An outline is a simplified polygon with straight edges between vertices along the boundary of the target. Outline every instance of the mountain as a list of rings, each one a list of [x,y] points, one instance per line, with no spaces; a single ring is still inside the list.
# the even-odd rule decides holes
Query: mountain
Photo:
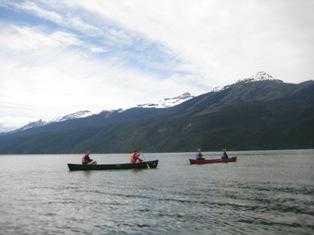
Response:
[[[83,110],[85,111],[80,111],[66,115],[61,117],[54,120],[55,122],[59,122],[71,120],[79,118],[82,118],[87,117],[93,115],[93,113],[87,110]]]
[[[85,111],[80,111],[63,116],[55,119],[49,122],[50,121],[44,121],[41,119],[37,121],[31,122],[19,128],[13,130],[11,129],[3,129],[2,135],[3,134],[8,133],[14,133],[19,132],[33,128],[38,127],[40,127],[48,124],[52,122],[60,122],[81,118],[87,117],[93,115],[93,113],[87,110],[83,110]],[[1,129],[0,131],[1,133]]]
[[[47,124],[48,123],[44,121],[40,119],[40,120],[33,122],[27,124],[18,129],[11,131],[11,133],[14,133],[24,131],[32,128],[39,127],[43,126]]]
[[[52,122],[60,122],[72,120],[80,118],[85,118],[93,115],[95,114],[88,110],[83,110],[60,117],[57,118],[51,121],[45,121],[41,120],[29,123],[22,127],[14,130],[10,129],[0,128],[0,133],[13,132],[17,132],[39,126],[42,126]],[[189,93],[187,92],[172,98],[166,98],[157,103],[145,104],[137,105],[137,107],[142,108],[166,108],[174,106],[193,98],[193,96]],[[123,112],[122,108],[116,110],[111,110],[109,111],[105,110],[101,112],[102,114],[106,113],[108,115],[112,114],[111,113],[119,111],[119,112]]]
[[[12,130],[14,128],[10,128],[0,124],[0,135],[3,134],[4,134]]]
[[[167,108],[175,106],[193,98],[195,96],[193,96],[188,92],[186,92],[178,96],[171,98],[166,98],[162,100],[157,103],[149,103],[137,105],[137,107],[142,108]]]
[[[36,127],[40,127],[46,125],[46,122],[40,119],[40,120],[33,122],[30,123],[20,128],[19,131],[22,131],[30,129]]]
[[[153,108],[137,107],[122,111],[105,112],[87,117],[60,122],[48,123],[47,125],[0,136],[0,153],[79,153],[88,149],[94,152],[102,153],[107,152],[128,152],[136,148],[149,152],[195,151],[199,146],[203,150],[220,150],[226,145],[229,150],[263,149],[314,148],[314,81],[309,81],[296,84],[286,83],[276,79],[254,78],[249,78],[224,87],[219,90],[214,91],[195,97],[175,106],[161,109]]]

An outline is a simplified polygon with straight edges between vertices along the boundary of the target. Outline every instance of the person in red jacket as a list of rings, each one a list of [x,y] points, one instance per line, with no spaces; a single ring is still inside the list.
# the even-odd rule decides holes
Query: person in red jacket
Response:
[[[90,151],[87,151],[83,157],[82,158],[82,164],[85,165],[92,164],[96,164],[98,163],[89,157],[90,153]]]
[[[143,162],[143,161],[140,157],[140,152],[138,150],[134,150],[131,156],[131,163],[134,164]]]

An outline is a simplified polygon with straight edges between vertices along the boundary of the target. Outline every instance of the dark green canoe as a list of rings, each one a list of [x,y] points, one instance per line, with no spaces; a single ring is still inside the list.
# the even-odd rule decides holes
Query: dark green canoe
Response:
[[[72,171],[79,171],[98,170],[109,170],[128,169],[139,169],[152,168],[156,168],[158,164],[158,160],[153,160],[155,161],[147,161],[140,163],[133,164],[131,163],[111,164],[102,164],[92,165],[72,164],[68,163],[69,170]]]

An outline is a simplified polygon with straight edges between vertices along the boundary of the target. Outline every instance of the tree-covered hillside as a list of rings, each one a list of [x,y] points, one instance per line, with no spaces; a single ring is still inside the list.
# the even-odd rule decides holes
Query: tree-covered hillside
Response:
[[[121,112],[102,113],[88,117],[60,122],[0,136],[0,153],[75,153],[82,152],[88,149],[94,152],[104,153],[109,152],[128,152],[135,148],[148,152],[183,151],[193,151],[200,147],[204,150],[219,150],[227,145],[229,149],[275,149],[298,148],[314,148],[314,81],[309,81],[298,84],[291,84],[276,80],[245,80],[225,87],[219,91],[206,93],[174,107],[161,109],[151,108],[134,108]]]

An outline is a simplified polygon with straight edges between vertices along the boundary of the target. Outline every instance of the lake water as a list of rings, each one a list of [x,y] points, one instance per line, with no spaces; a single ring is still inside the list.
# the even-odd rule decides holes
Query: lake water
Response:
[[[0,234],[55,234],[59,233],[108,234],[275,234],[314,234],[314,150],[291,150],[281,151],[230,152],[230,156],[235,155],[239,158],[237,163],[190,166],[187,162],[192,153],[144,154],[144,159],[160,159],[158,169],[78,172],[69,172],[65,163],[80,162],[81,155],[0,155]],[[101,163],[123,162],[128,161],[128,154],[100,154],[90,156]],[[210,156],[218,156],[218,153],[210,152]]]

